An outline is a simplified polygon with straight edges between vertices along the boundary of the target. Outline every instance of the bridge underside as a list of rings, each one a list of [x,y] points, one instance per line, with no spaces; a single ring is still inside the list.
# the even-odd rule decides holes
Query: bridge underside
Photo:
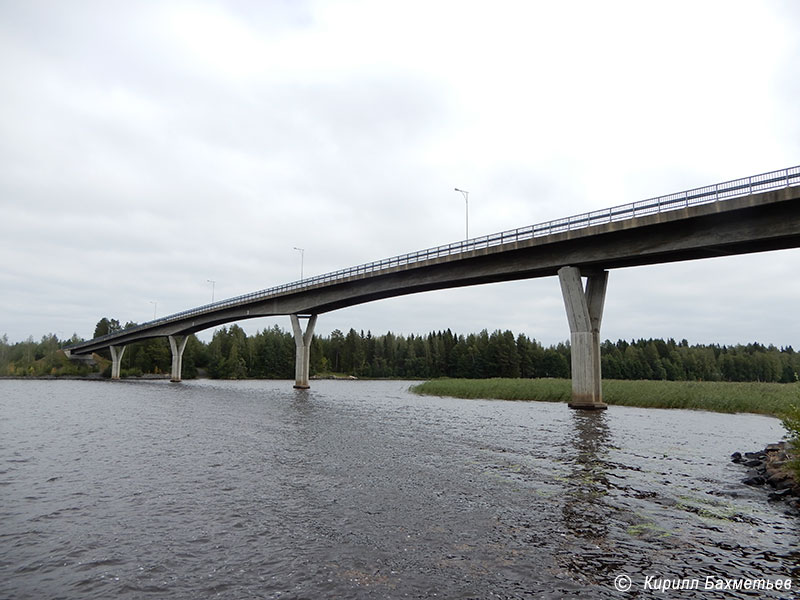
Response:
[[[339,280],[176,319],[116,335],[113,339],[92,340],[74,347],[72,353],[81,354],[159,336],[183,336],[209,328],[249,318],[283,315],[315,315],[376,300],[434,290],[559,275],[570,324],[573,348],[587,347],[586,360],[592,363],[599,360],[592,349],[598,336],[602,302],[597,306],[599,280],[605,296],[605,272],[611,269],[768,251],[800,247],[800,186],[797,186],[615,222],[470,251],[385,269],[377,273],[364,273]],[[599,369],[573,363],[573,371],[582,370],[599,386]],[[588,304],[585,312],[576,301],[581,276],[589,278],[588,289],[579,293]],[[574,390],[576,405],[584,401],[577,398],[586,392]],[[590,403],[602,403],[601,395],[594,394]]]

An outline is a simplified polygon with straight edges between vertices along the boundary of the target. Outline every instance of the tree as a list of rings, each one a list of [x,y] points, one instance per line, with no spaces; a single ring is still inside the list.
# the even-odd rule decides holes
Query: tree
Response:
[[[487,371],[486,376],[493,377],[518,378],[520,374],[520,359],[512,331],[501,332],[497,330],[489,337],[486,349],[487,358],[485,362]]]
[[[541,366],[542,377],[563,378],[568,378],[570,375],[570,369],[567,360],[563,354],[554,348],[549,348],[544,351]]]
[[[328,359],[330,364],[331,364],[334,372],[339,372],[341,365],[341,356],[344,349],[345,341],[344,334],[339,329],[335,329],[330,335]]]
[[[93,338],[97,338],[122,329],[118,320],[114,319],[109,319],[106,317],[102,317],[96,325]]]
[[[109,319],[106,317],[102,317],[96,325],[93,338],[95,338],[103,336],[121,329],[119,321],[115,319]],[[104,349],[97,352],[98,354],[109,360],[111,360],[110,350]]]

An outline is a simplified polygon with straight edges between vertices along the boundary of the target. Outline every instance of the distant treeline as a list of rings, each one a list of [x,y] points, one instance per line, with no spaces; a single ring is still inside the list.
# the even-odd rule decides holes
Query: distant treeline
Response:
[[[459,335],[447,330],[419,336],[387,334],[377,336],[352,329],[346,334],[336,329],[327,337],[314,336],[311,353],[311,375],[335,373],[360,377],[425,379],[442,377],[463,378],[566,378],[570,376],[570,348],[568,343],[546,346],[523,334],[501,331]],[[800,355],[790,347],[781,349],[756,343],[735,346],[691,345],[685,340],[640,339],[635,341],[604,342],[601,347],[603,378],[612,379],[796,382],[800,371]],[[183,376],[190,379],[201,372],[212,378],[271,378],[290,379],[294,377],[295,343],[292,334],[276,326],[249,336],[236,324],[215,331],[209,344],[191,336],[184,353]],[[64,342],[49,334],[38,343],[31,339],[10,345],[6,336],[0,337],[0,375],[86,375],[93,372],[111,373],[107,351],[99,353],[97,367],[68,361],[58,349],[79,340],[75,337]],[[128,345],[122,361],[122,376],[170,372],[171,354],[166,338],[157,338]],[[94,337],[122,328],[117,321],[104,318],[97,325]]]

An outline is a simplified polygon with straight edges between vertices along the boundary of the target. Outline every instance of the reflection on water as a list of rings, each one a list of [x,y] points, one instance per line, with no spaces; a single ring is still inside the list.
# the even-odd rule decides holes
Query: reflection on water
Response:
[[[640,588],[644,577],[797,577],[797,519],[740,482],[742,472],[727,460],[732,451],[766,445],[783,435],[778,421],[766,417],[612,407],[602,412],[570,411],[565,405],[423,398],[410,395],[404,382],[317,382],[311,391],[296,391],[286,382],[76,382],[2,381],[0,395],[0,598],[160,597],[357,598],[607,598],[650,597]],[[613,579],[627,573],[634,583],[630,593],[616,591]],[[707,598],[708,592],[686,590],[680,598]],[[792,597],[772,592],[760,597]]]
[[[571,532],[578,536],[597,542],[608,534],[608,516],[605,506],[600,500],[608,493],[609,484],[605,457],[607,453],[609,440],[609,431],[604,411],[575,411],[571,414],[573,429],[566,434],[574,447],[574,452],[569,479],[574,485],[568,487],[562,511],[564,521]]]

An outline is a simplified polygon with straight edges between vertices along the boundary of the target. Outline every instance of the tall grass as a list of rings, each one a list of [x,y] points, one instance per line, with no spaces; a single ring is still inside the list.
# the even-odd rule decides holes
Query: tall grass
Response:
[[[707,382],[632,380],[603,380],[603,400],[609,404],[641,407],[697,409],[725,413],[738,413],[742,412],[783,416],[800,397],[800,384]],[[437,379],[412,387],[413,392],[424,395],[435,395],[474,399],[481,398],[565,402],[571,398],[571,382],[567,379],[490,379],[480,380],[458,379]]]
[[[783,424],[789,433],[792,459],[790,463],[790,467],[794,473],[796,481],[800,482],[800,404],[793,404],[783,413]]]

